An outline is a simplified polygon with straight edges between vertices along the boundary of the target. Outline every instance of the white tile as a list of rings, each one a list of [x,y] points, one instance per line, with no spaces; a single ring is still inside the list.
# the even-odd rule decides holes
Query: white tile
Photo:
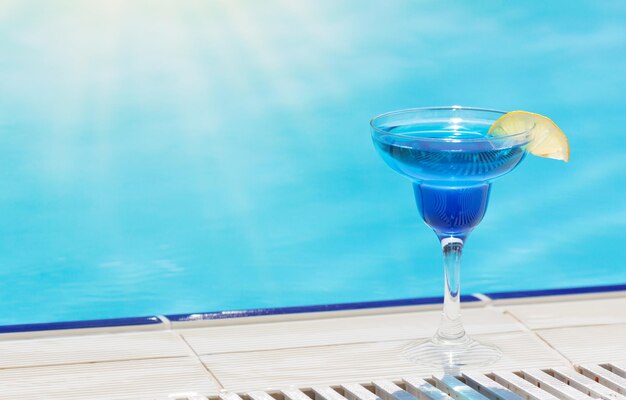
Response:
[[[618,362],[622,362],[626,361],[626,324],[617,324],[615,325],[604,325],[584,327],[574,327],[542,330],[536,331],[546,342],[557,350],[575,364]]]
[[[537,304],[517,305],[501,306],[532,329],[541,329],[557,327],[593,325],[626,323],[626,297],[618,298],[556,302]]]
[[[285,322],[304,321],[368,316],[399,314],[414,313],[419,313],[429,311],[439,311],[442,307],[441,303],[429,304],[388,307],[368,308],[349,310],[293,313],[289,314],[262,315],[247,317],[241,317],[210,319],[206,320],[200,319],[203,314],[197,314],[195,320],[192,314],[189,320],[174,321],[170,321],[172,328],[178,329],[225,326]],[[481,308],[490,303],[491,299],[484,301],[479,301],[463,302],[461,306],[465,309]]]
[[[500,306],[518,304],[530,304],[559,302],[570,301],[577,301],[599,299],[622,298],[626,295],[626,291],[612,291],[610,292],[582,293],[583,294],[568,294],[545,296],[522,297],[507,299],[493,300],[493,304]]]
[[[0,370],[0,396],[4,399],[37,400],[45,399],[50,400],[150,400],[166,398],[169,394],[185,392],[196,392],[206,396],[218,394],[219,388],[196,358],[185,357],[178,358],[124,361],[9,369]]]
[[[475,336],[478,340],[495,345],[502,351],[503,357],[497,362],[491,365],[484,367],[467,368],[461,372],[479,372],[488,373],[492,371],[517,371],[521,369],[528,368],[571,367],[569,363],[553,349],[535,335],[530,332],[519,333],[513,332],[511,333],[505,333],[482,335]]]
[[[216,395],[220,386],[214,377],[229,390],[239,392],[344,384],[352,382],[364,383],[382,379],[397,380],[406,377],[427,377],[439,371],[433,368],[410,364],[399,355],[409,338],[425,338],[431,336],[439,321],[439,311],[431,311],[345,316],[341,317],[267,322],[256,324],[248,322],[202,328],[60,337],[0,341],[0,398],[41,399],[161,399],[170,394],[196,392],[205,396]],[[468,331],[477,338],[497,345],[504,351],[504,358],[494,365],[461,372],[515,371],[530,368],[569,367],[566,357],[575,364],[612,362],[626,364],[626,347],[625,298],[571,301],[569,302],[465,308],[463,314]],[[606,324],[591,326],[578,326],[537,330],[542,339],[524,329],[516,317],[532,328],[585,324]],[[204,365],[194,356],[188,344],[199,354]]]
[[[177,330],[198,354],[210,354],[231,352],[265,350],[300,347],[396,340],[430,337],[434,334],[440,319],[440,311],[425,311],[427,312],[350,317],[304,321],[279,322],[249,325],[243,325]],[[520,331],[522,327],[517,321],[494,308],[473,308],[463,310],[463,318],[468,332],[475,334],[498,332]]]
[[[140,333],[127,333],[65,337],[58,337],[4,341],[0,341],[0,368],[12,368],[19,367],[106,361],[185,356],[192,354],[191,350],[177,334],[172,332],[142,332]]]
[[[399,378],[410,371],[415,373],[416,367],[400,357],[400,351],[405,342],[390,342],[340,345],[251,352],[208,355],[201,356],[201,360],[218,378],[227,390],[240,391],[258,389],[265,390],[280,389],[293,385],[299,387],[307,387],[315,385],[335,385],[345,383],[369,381],[375,379]],[[423,368],[416,368],[423,374],[428,371]]]
[[[416,365],[404,360],[400,354],[401,350],[408,342],[403,340],[384,342],[337,345],[262,351],[203,355],[201,359],[226,388],[233,391],[282,389],[291,385],[302,387],[309,387],[313,385],[334,385],[352,382],[369,382],[375,379],[398,379],[408,376],[429,376],[437,370],[426,366]],[[492,367],[482,369],[486,371],[496,368],[503,370],[516,370],[522,368],[550,367],[567,365],[561,358],[540,340],[528,333],[520,332],[497,333],[477,337],[497,345],[504,351],[505,357]]]
[[[90,328],[70,329],[44,330],[27,332],[4,333],[0,334],[0,341],[9,340],[42,338],[91,335],[92,334],[99,335],[106,334],[153,331],[162,331],[168,329],[168,324],[164,323],[158,323],[156,324],[132,325]]]

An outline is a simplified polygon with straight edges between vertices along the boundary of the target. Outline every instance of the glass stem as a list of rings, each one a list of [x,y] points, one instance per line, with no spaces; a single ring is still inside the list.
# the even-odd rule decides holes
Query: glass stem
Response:
[[[460,312],[460,267],[463,244],[463,240],[459,238],[449,237],[441,238],[444,260],[444,274],[445,286],[443,312],[440,324],[437,333],[435,337],[435,341],[461,343],[467,338],[461,319]]]

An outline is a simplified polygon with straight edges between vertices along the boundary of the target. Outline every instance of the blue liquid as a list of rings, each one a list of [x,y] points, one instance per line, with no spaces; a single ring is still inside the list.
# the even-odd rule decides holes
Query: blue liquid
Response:
[[[390,133],[401,133],[410,137],[400,137],[392,135],[378,135],[374,141],[385,162],[395,170],[413,181],[414,192],[418,209],[423,219],[436,233],[439,237],[457,237],[463,239],[479,224],[486,212],[491,185],[490,181],[511,171],[521,162],[525,154],[524,143],[510,143],[510,145],[484,140],[473,141],[464,139],[478,139],[485,138],[488,125],[475,125],[466,130],[426,130],[422,127],[412,140],[410,132],[399,132],[390,128]],[[424,138],[448,138],[461,140],[441,141],[429,141]]]
[[[414,183],[414,192],[418,209],[426,224],[432,228],[440,238],[447,237],[457,237],[465,240],[466,236],[479,224],[486,212],[491,183],[484,183],[479,185],[454,187],[429,185],[424,183]]]

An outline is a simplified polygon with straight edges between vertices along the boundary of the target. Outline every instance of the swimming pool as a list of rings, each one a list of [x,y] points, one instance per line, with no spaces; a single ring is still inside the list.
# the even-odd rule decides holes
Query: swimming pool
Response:
[[[626,283],[626,229],[626,151],[622,143],[626,96],[626,6],[619,2],[513,5],[496,2],[398,2],[394,4],[325,1],[308,3],[236,1],[109,2],[99,5],[74,2],[0,3],[0,300],[0,324],[9,324],[439,296],[442,290],[441,261],[436,236],[423,225],[413,203],[411,185],[378,160],[369,137],[368,120],[377,113],[409,107],[458,104],[508,110],[524,109],[548,115],[569,135],[573,160],[566,164],[530,157],[512,174],[494,184],[487,216],[467,242],[463,270],[463,293],[488,292]]]

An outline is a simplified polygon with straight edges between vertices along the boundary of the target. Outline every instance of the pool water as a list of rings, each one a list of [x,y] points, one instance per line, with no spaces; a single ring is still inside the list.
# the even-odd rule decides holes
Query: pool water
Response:
[[[371,144],[368,120],[376,114],[411,107],[456,104],[506,110],[525,109],[552,117],[569,137],[573,155],[569,164],[528,156],[521,166],[492,186],[488,211],[465,245],[461,291],[469,293],[626,283],[626,195],[626,148],[623,144],[626,94],[626,4],[619,2],[556,1],[539,3],[403,1],[393,3],[326,0],[307,4],[284,1],[150,1],[85,3],[80,1],[0,2],[0,324],[8,324],[407,298],[441,295],[443,288],[440,248],[434,233],[424,225],[415,207],[411,185],[382,162]]]

